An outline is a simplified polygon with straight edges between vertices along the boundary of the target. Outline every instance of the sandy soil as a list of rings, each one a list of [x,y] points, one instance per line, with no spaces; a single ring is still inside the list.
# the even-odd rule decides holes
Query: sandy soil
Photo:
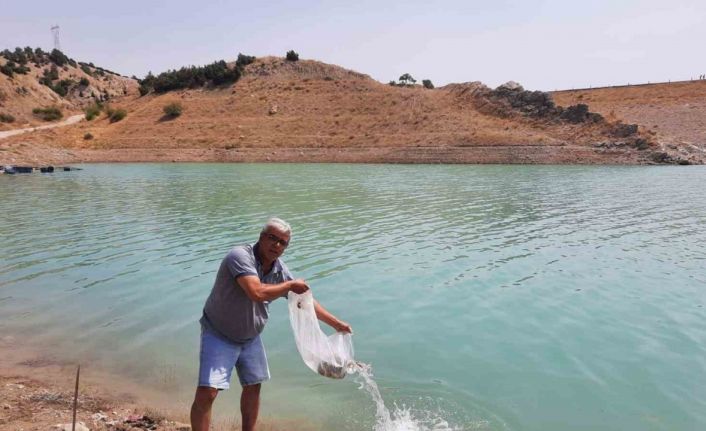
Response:
[[[59,430],[58,425],[67,425],[71,429],[73,399],[76,371],[76,365],[18,343],[11,337],[0,338],[0,431]],[[170,402],[163,393],[136,384],[117,375],[102,371],[93,364],[87,363],[81,367],[77,420],[91,430],[120,431],[160,430],[169,431],[189,431],[188,405]],[[263,431],[301,430],[306,431],[316,429],[310,425],[294,421],[274,421],[265,419],[261,421],[259,429]],[[212,427],[215,431],[240,430],[237,420],[217,420]]]

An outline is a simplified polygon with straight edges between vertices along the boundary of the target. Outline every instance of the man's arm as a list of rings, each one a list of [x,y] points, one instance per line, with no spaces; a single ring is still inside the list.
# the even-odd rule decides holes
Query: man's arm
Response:
[[[277,284],[267,284],[261,283],[258,277],[253,275],[243,275],[236,278],[236,282],[245,292],[249,299],[255,302],[259,302],[270,301],[283,296],[290,291],[300,294],[308,290],[309,288],[305,281],[301,279],[294,280],[290,280]]]
[[[352,333],[352,327],[347,323],[338,319],[315,300],[314,301],[314,305],[315,311],[317,318],[327,324],[333,328],[338,332]]]

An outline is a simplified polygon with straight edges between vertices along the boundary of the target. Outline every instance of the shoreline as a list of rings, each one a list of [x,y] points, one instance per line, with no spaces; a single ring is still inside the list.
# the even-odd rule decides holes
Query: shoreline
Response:
[[[65,424],[71,430],[73,397],[76,371],[76,364],[50,355],[46,355],[26,346],[20,346],[10,337],[4,337],[0,347],[0,420],[0,430],[35,429],[59,429]],[[190,428],[183,422],[185,418],[162,406],[157,407],[145,394],[138,395],[138,387],[130,382],[113,375],[99,371],[88,365],[81,370],[77,411],[77,430],[82,430],[79,423],[91,430],[116,430],[127,431],[133,428],[172,431],[185,431]]]
[[[18,343],[10,336],[0,338],[0,431],[33,430],[71,430],[73,397],[77,364]],[[169,400],[164,398],[167,393],[141,385],[114,373],[101,370],[98,366],[88,362],[81,366],[76,431],[87,431],[77,425],[81,423],[91,431],[189,431],[189,406],[182,400]],[[306,424],[299,421],[263,418],[258,422],[258,429],[265,431],[283,431],[293,429],[311,431],[319,429],[312,424]],[[239,416],[226,417],[215,415],[211,429],[215,431],[239,430]],[[217,409],[222,411],[230,408],[222,404]],[[237,406],[231,406],[233,411],[237,413]]]
[[[153,148],[78,149],[23,147],[14,147],[15,151],[0,148],[0,165],[57,165],[87,163],[170,163],[181,162],[204,163],[343,163],[366,164],[372,163],[389,164],[440,164],[577,165],[672,165],[677,163],[659,163],[650,158],[651,152],[631,152],[582,146],[558,145],[547,146],[529,145],[489,145],[485,146],[418,146],[334,148],[330,147],[252,148],[183,148],[179,149]]]

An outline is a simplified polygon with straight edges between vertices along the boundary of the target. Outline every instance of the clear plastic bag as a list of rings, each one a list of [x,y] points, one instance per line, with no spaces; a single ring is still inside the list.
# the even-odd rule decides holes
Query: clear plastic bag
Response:
[[[354,353],[351,334],[338,332],[328,337],[321,329],[314,308],[313,296],[310,290],[300,295],[290,291],[288,295],[288,304],[291,324],[298,350],[305,364],[312,370],[323,376],[341,380],[349,373],[354,372],[355,366]]]

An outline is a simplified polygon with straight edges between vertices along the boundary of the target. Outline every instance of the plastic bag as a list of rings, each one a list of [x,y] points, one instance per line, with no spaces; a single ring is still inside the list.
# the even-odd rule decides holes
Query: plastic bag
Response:
[[[349,373],[353,372],[355,367],[354,354],[351,334],[338,332],[328,337],[321,329],[314,308],[313,296],[310,290],[300,295],[290,291],[288,295],[288,303],[291,325],[293,330],[297,348],[303,360],[308,367],[320,375],[336,379],[342,379]]]

